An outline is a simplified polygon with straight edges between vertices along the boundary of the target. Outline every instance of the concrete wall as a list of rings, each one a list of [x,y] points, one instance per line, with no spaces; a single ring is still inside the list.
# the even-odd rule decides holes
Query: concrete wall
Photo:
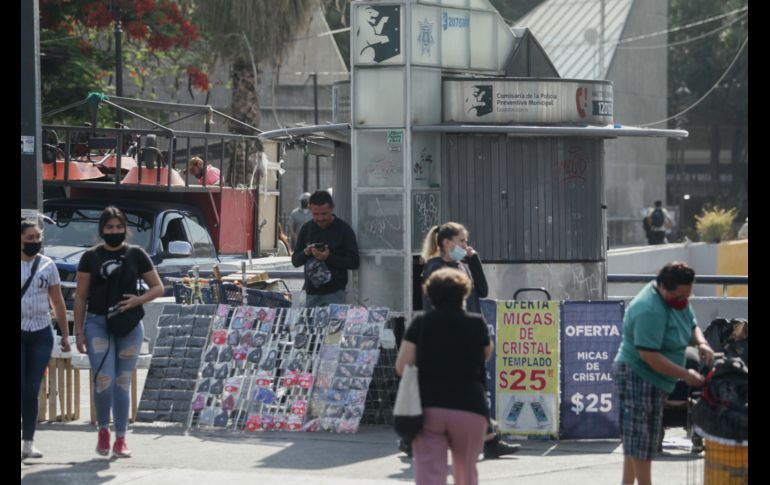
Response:
[[[607,258],[608,274],[645,274],[656,275],[662,266],[672,261],[685,261],[695,270],[696,274],[709,275],[748,275],[748,241],[730,241],[718,244],[696,243],[633,247],[609,250]],[[609,296],[622,296],[635,295],[643,284],[627,284],[611,283],[609,287]],[[723,285],[695,285],[693,293],[697,296],[723,296]],[[748,296],[747,286],[736,286],[728,290],[728,296]]]
[[[605,146],[605,186],[607,205],[608,234],[611,247],[645,243],[641,220],[640,209],[650,206],[657,199],[665,201],[666,193],[665,169],[666,159],[666,140],[658,138],[652,139],[624,139],[607,140]],[[626,125],[633,125],[665,119],[667,115],[667,50],[663,48],[641,49],[626,49],[620,45],[615,52],[607,77],[614,85],[614,122]],[[668,0],[663,0],[634,1],[622,38],[627,38],[664,30],[668,27]],[[659,45],[661,38],[656,37],[625,44],[629,46]]]
[[[717,270],[716,274],[737,275],[748,275],[748,240],[732,241],[719,244],[717,254]],[[745,286],[736,286],[728,289],[728,296],[739,296],[748,297],[748,288]]]
[[[605,262],[587,262],[585,263],[552,263],[530,264],[484,264],[484,270],[489,288],[488,299],[511,300],[515,292],[522,288],[536,288],[543,287],[550,293],[551,299],[556,300],[568,299],[573,300],[604,300],[607,294]],[[546,297],[540,292],[524,292],[516,299],[521,300],[541,300]]]

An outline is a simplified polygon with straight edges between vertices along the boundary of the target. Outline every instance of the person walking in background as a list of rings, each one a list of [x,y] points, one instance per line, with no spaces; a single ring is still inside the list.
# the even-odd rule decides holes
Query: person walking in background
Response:
[[[289,222],[288,226],[289,236],[292,248],[296,247],[297,238],[300,230],[304,224],[312,219],[308,206],[309,200],[311,194],[307,192],[303,192],[299,197],[300,206],[295,208],[289,215]]]
[[[54,339],[49,310],[52,306],[57,323],[61,330],[61,352],[70,352],[69,335],[65,303],[62,295],[59,274],[55,264],[49,257],[39,254],[42,247],[42,234],[35,221],[21,220],[21,227],[21,382],[22,460],[29,458],[42,458],[44,454],[33,445],[38,413],[38,397],[42,380],[52,352]]]
[[[188,166],[190,173],[198,179],[200,184],[202,185],[204,180],[203,171],[204,161],[198,157],[192,157],[189,161]],[[221,176],[220,170],[208,163],[205,170],[205,182],[207,186],[219,185]]]
[[[669,213],[666,209],[662,207],[662,201],[656,200],[654,203],[654,208],[649,208],[644,219],[644,227],[649,245],[657,245],[666,243],[666,231],[672,228],[673,223]]]
[[[684,263],[672,262],[662,268],[654,281],[646,285],[629,304],[624,315],[621,346],[614,363],[614,379],[617,391],[619,408],[619,421],[624,454],[623,485],[632,485],[636,479],[639,485],[651,485],[651,461],[657,452],[663,431],[662,421],[664,401],[680,378],[690,386],[703,386],[704,378],[695,370],[685,368],[685,351],[688,341],[696,346],[702,362],[710,368],[715,355],[698,326],[688,299],[691,295],[695,272]]]
[[[486,324],[480,315],[466,313],[463,309],[464,300],[471,294],[471,281],[465,273],[453,268],[442,268],[433,272],[423,287],[435,309],[415,317],[409,326],[398,353],[395,366],[397,374],[402,375],[406,365],[418,365],[420,396],[423,409],[423,426],[413,442],[415,478],[417,485],[445,484],[448,470],[447,449],[452,453],[452,469],[455,485],[474,485],[478,483],[476,466],[477,456],[481,452],[487,425],[486,374],[483,364],[492,356],[493,346]]]
[[[129,457],[131,453],[126,444],[125,435],[127,430],[129,410],[129,394],[132,374],[136,366],[143,341],[144,329],[141,320],[127,335],[119,337],[107,332],[107,314],[116,307],[122,312],[149,302],[163,294],[163,285],[149,257],[141,247],[125,244],[128,224],[124,213],[113,205],[104,209],[98,223],[99,235],[105,242],[87,250],[80,259],[76,276],[76,294],[74,304],[74,324],[77,348],[80,353],[87,353],[95,381],[93,397],[97,417],[98,433],[97,453],[105,457],[110,451],[110,439],[109,424],[111,410],[114,422],[116,438],[112,449],[114,457]],[[111,301],[110,286],[130,282],[120,289],[121,301]],[[142,295],[137,295],[137,280],[141,277],[150,288]]]
[[[312,218],[301,227],[292,256],[292,263],[295,267],[304,266],[306,300],[305,307],[325,306],[333,303],[344,304],[346,297],[345,290],[348,280],[347,270],[356,270],[359,266],[359,253],[355,235],[349,224],[333,214],[334,206],[333,199],[327,191],[319,190],[310,195],[308,204]]]
[[[433,272],[443,268],[451,268],[463,271],[469,278],[471,282],[471,290],[466,302],[466,310],[471,313],[482,314],[479,299],[488,296],[488,286],[479,255],[468,243],[468,230],[462,225],[455,222],[448,222],[442,225],[433,227],[427,234],[423,243],[421,258],[425,263],[422,275],[422,282],[425,283]],[[493,423],[490,419],[484,444],[484,458],[494,458],[515,453],[520,450],[520,444],[510,444],[503,442],[495,431]],[[422,295],[423,311],[431,311],[433,307],[430,296],[423,290]],[[408,446],[401,441],[400,448],[409,454]]]

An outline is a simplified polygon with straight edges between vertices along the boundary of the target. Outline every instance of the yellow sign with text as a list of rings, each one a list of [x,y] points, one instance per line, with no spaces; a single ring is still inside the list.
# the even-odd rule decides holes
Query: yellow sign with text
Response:
[[[530,435],[539,434],[554,435],[558,434],[559,408],[559,339],[560,329],[558,301],[498,301],[496,343],[496,391],[497,415],[501,430],[508,433]]]

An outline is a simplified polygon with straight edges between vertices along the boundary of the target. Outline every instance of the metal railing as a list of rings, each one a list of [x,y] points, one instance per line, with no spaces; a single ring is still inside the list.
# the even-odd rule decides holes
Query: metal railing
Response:
[[[749,277],[740,275],[696,275],[694,284],[711,284],[722,285],[723,289],[723,296],[727,298],[727,292],[728,286],[744,285],[748,287],[749,281]],[[651,274],[607,274],[607,283],[647,283],[655,279],[657,275]]]

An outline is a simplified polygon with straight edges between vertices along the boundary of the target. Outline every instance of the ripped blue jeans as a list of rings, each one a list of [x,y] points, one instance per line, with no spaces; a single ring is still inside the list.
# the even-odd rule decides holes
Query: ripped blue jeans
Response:
[[[118,338],[107,333],[106,326],[106,316],[87,313],[84,330],[90,366],[95,376],[94,397],[98,426],[101,428],[109,425],[111,409],[113,417],[116,436],[123,437],[127,430],[130,400],[129,394],[132,374],[136,366],[144,335],[143,323],[141,322],[126,336]]]

